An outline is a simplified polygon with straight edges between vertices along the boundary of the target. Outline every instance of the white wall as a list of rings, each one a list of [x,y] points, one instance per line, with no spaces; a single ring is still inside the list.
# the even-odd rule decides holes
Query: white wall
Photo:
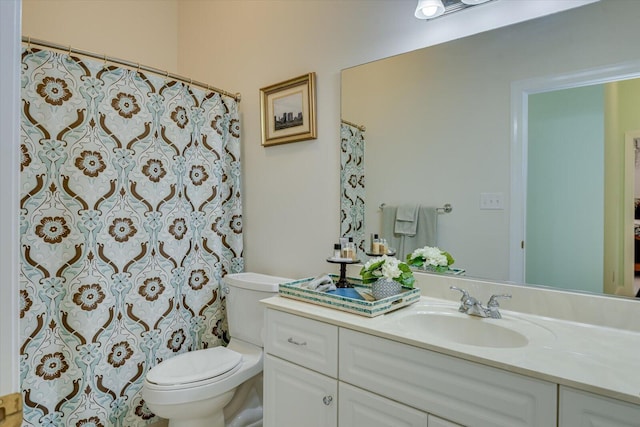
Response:
[[[453,212],[437,215],[437,246],[453,254],[455,267],[465,269],[468,276],[504,280],[508,279],[509,241],[509,143],[508,120],[510,111],[509,94],[514,69],[513,58],[523,38],[513,37],[519,26],[460,40],[344,70],[342,81],[342,118],[368,127],[365,133],[366,237],[369,233],[382,231],[381,202],[391,206],[409,203],[438,207],[451,203]],[[482,192],[503,194],[505,210],[480,210],[479,199]]]
[[[179,73],[203,81],[209,81],[228,90],[241,92],[244,198],[245,253],[247,270],[298,278],[337,270],[325,261],[338,237],[339,229],[339,159],[340,71],[344,68],[470,34],[486,29],[579,4],[572,1],[523,1],[500,0],[454,15],[429,22],[416,20],[413,15],[416,4],[414,0],[343,1],[337,0],[314,0],[296,1],[222,0],[214,1],[182,0],[180,4]],[[310,72],[317,72],[318,139],[267,148],[261,147],[259,88]]]

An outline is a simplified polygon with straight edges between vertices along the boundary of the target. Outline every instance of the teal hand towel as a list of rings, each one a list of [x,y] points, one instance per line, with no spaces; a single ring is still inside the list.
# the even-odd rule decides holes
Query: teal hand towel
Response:
[[[416,234],[418,223],[418,205],[402,205],[397,208],[396,216],[395,220],[394,233],[398,235],[405,235],[412,236]]]

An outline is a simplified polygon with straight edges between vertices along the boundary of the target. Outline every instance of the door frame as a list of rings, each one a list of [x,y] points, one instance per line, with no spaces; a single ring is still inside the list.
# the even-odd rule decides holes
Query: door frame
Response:
[[[0,55],[3,59],[0,63],[0,101],[0,361],[0,396],[20,392],[19,371],[19,204],[19,143],[20,69],[21,0],[0,1]]]
[[[552,91],[612,82],[640,77],[640,61],[629,61],[613,65],[551,76],[546,76],[513,82],[511,86],[511,175],[510,198],[509,263],[509,281],[516,283],[525,283],[526,219],[528,131],[528,99],[530,95]],[[608,204],[605,198],[605,209],[612,208],[613,204]],[[623,224],[616,224],[616,228],[622,230]],[[605,276],[608,269],[605,261]],[[605,241],[605,253],[608,245]],[[619,278],[624,275],[620,271]],[[605,212],[605,223],[607,215]]]
[[[634,288],[635,268],[635,234],[634,229],[635,211],[633,203],[626,203],[635,199],[635,191],[636,171],[635,160],[636,152],[635,141],[640,139],[640,129],[625,132],[625,157],[624,180],[624,198],[625,202],[624,211],[624,269],[622,286],[616,289],[618,294],[625,296],[635,297]]]

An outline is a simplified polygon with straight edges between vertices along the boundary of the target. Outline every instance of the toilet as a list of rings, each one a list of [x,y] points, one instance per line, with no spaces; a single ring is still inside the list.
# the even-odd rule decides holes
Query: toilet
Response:
[[[169,420],[169,427],[262,427],[262,406],[263,332],[264,314],[260,300],[278,293],[278,284],[290,281],[290,279],[248,272],[227,275],[223,279],[222,290],[226,295],[226,304],[230,341],[227,347],[222,346],[184,353],[163,361],[148,371],[143,385],[142,396],[150,410],[158,416]]]

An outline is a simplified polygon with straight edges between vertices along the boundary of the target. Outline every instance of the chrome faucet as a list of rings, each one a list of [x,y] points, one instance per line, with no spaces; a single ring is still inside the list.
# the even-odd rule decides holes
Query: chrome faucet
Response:
[[[450,289],[459,291],[462,293],[461,304],[458,311],[464,313],[471,315],[486,318],[500,319],[502,317],[499,311],[499,304],[497,300],[500,298],[511,298],[511,295],[506,294],[492,295],[489,300],[486,307],[485,307],[475,298],[469,295],[468,291],[451,285]]]

